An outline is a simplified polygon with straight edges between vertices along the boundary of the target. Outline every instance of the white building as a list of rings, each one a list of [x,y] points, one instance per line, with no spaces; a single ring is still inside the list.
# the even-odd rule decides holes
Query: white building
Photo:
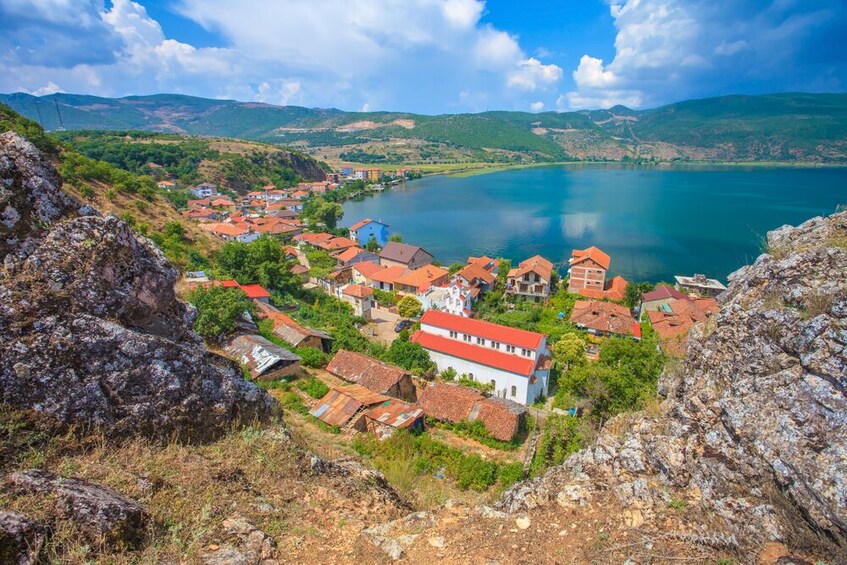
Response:
[[[218,195],[217,186],[212,183],[204,182],[191,189],[192,192],[196,198],[200,199]]]
[[[524,404],[530,404],[542,395],[547,395],[551,362],[545,335],[455,315],[435,310],[429,310],[421,317],[421,329],[413,334],[411,340],[427,350],[440,372],[450,367],[476,381],[494,384],[494,395]]]

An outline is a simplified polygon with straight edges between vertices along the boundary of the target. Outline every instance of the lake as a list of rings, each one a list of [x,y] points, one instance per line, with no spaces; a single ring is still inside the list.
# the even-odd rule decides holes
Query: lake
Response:
[[[834,213],[837,204],[847,204],[847,168],[680,167],[676,168],[603,165],[578,165],[519,169],[461,178],[430,176],[373,196],[344,203],[344,227],[368,217],[388,223],[391,231],[401,233],[405,241],[428,249],[443,265],[466,260],[467,255],[505,257],[517,262],[538,253],[554,262],[566,262],[572,249],[596,245],[611,256],[611,272],[636,281],[671,281],[674,274],[702,273],[725,280],[727,275],[759,256],[765,232],[785,224],[798,224],[814,216]]]

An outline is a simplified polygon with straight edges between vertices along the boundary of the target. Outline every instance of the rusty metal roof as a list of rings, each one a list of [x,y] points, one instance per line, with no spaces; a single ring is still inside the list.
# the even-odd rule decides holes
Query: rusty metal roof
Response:
[[[396,428],[403,428],[412,426],[416,420],[423,416],[423,410],[416,406],[398,400],[392,399],[381,404],[369,410],[365,413],[366,417]]]
[[[353,384],[347,386],[333,387],[315,406],[309,413],[330,425],[344,426],[357,412],[364,407],[380,404],[390,399],[386,396],[373,392],[362,386]]]

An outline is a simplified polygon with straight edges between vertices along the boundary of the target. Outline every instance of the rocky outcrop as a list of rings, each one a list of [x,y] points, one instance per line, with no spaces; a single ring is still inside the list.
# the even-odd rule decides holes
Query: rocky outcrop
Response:
[[[844,552],[847,535],[847,286],[847,212],[824,218],[815,218],[796,228],[784,227],[768,235],[769,252],[731,276],[728,290],[720,297],[721,309],[714,323],[693,329],[686,361],[677,370],[664,374],[659,384],[664,399],[660,416],[629,415],[610,421],[597,441],[536,481],[519,484],[507,492],[500,505],[510,510],[527,509],[553,501],[565,508],[580,507],[600,491],[613,492],[627,508],[631,522],[639,522],[663,505],[689,506],[688,514],[700,524],[701,542],[730,547],[753,547],[774,539],[802,545],[804,537]]]
[[[48,534],[48,528],[42,523],[25,515],[0,509],[0,563],[12,565],[34,565],[40,562],[40,555]]]
[[[61,193],[59,176],[29,143],[14,134],[0,135],[0,186],[4,187],[6,234],[3,247],[6,271],[0,281],[0,402],[48,413],[63,422],[91,424],[112,437],[142,436],[156,439],[175,438],[187,441],[205,441],[224,433],[233,423],[268,419],[278,414],[278,404],[262,390],[244,380],[236,364],[207,352],[192,329],[193,309],[177,299],[172,288],[178,274],[152,242],[135,234],[117,217],[85,216],[78,202]]]
[[[81,479],[60,477],[47,471],[33,469],[11,474],[5,480],[3,489],[16,495],[35,495],[48,496],[54,499],[54,514],[58,519],[71,521],[91,543],[131,548],[136,547],[146,540],[150,521],[148,513],[142,506],[110,489]]]

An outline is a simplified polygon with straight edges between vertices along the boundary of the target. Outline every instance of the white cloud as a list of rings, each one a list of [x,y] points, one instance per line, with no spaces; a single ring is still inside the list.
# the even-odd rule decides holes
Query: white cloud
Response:
[[[114,0],[109,10],[96,0],[0,0],[0,17],[12,22],[12,33],[0,35],[0,92],[20,88],[36,90],[51,81],[69,91],[111,96],[157,92],[171,92],[313,106],[358,108],[367,102],[372,108],[435,111],[480,109],[507,104],[524,108],[530,103],[525,93],[549,88],[562,78],[562,68],[528,56],[513,34],[480,21],[486,7],[483,0],[259,0],[237,3],[227,0],[176,0],[171,9],[204,27],[226,47],[199,47],[173,39],[144,9],[145,0]]]
[[[733,42],[723,42],[716,46],[713,51],[717,55],[724,55],[726,56],[733,55],[749,48],[749,44],[743,40],[738,40]]]
[[[545,65],[535,58],[529,58],[519,63],[517,69],[509,73],[507,77],[507,84],[509,87],[524,91],[534,91],[540,88],[544,88],[557,83],[562,79],[563,71],[559,66],[551,64]]]
[[[610,11],[617,29],[614,58],[607,64],[597,57],[584,54],[573,74],[575,89],[560,96],[557,106],[561,110],[600,107],[618,104],[638,106],[660,104],[699,95],[733,92],[739,83],[748,91],[752,82],[763,91],[786,89],[786,66],[808,48],[808,43],[817,35],[821,36],[822,52],[829,52],[834,36],[827,37],[815,32],[828,25],[835,29],[844,22],[846,9],[833,0],[781,1],[765,3],[757,0],[611,0]],[[793,69],[798,77],[807,74],[809,65],[796,65]],[[766,86],[765,77],[782,86],[774,88]],[[817,63],[818,73],[826,72],[826,67]]]
[[[530,104],[530,108],[532,112],[540,112],[544,109],[545,105],[544,102],[540,101],[535,101]]]

